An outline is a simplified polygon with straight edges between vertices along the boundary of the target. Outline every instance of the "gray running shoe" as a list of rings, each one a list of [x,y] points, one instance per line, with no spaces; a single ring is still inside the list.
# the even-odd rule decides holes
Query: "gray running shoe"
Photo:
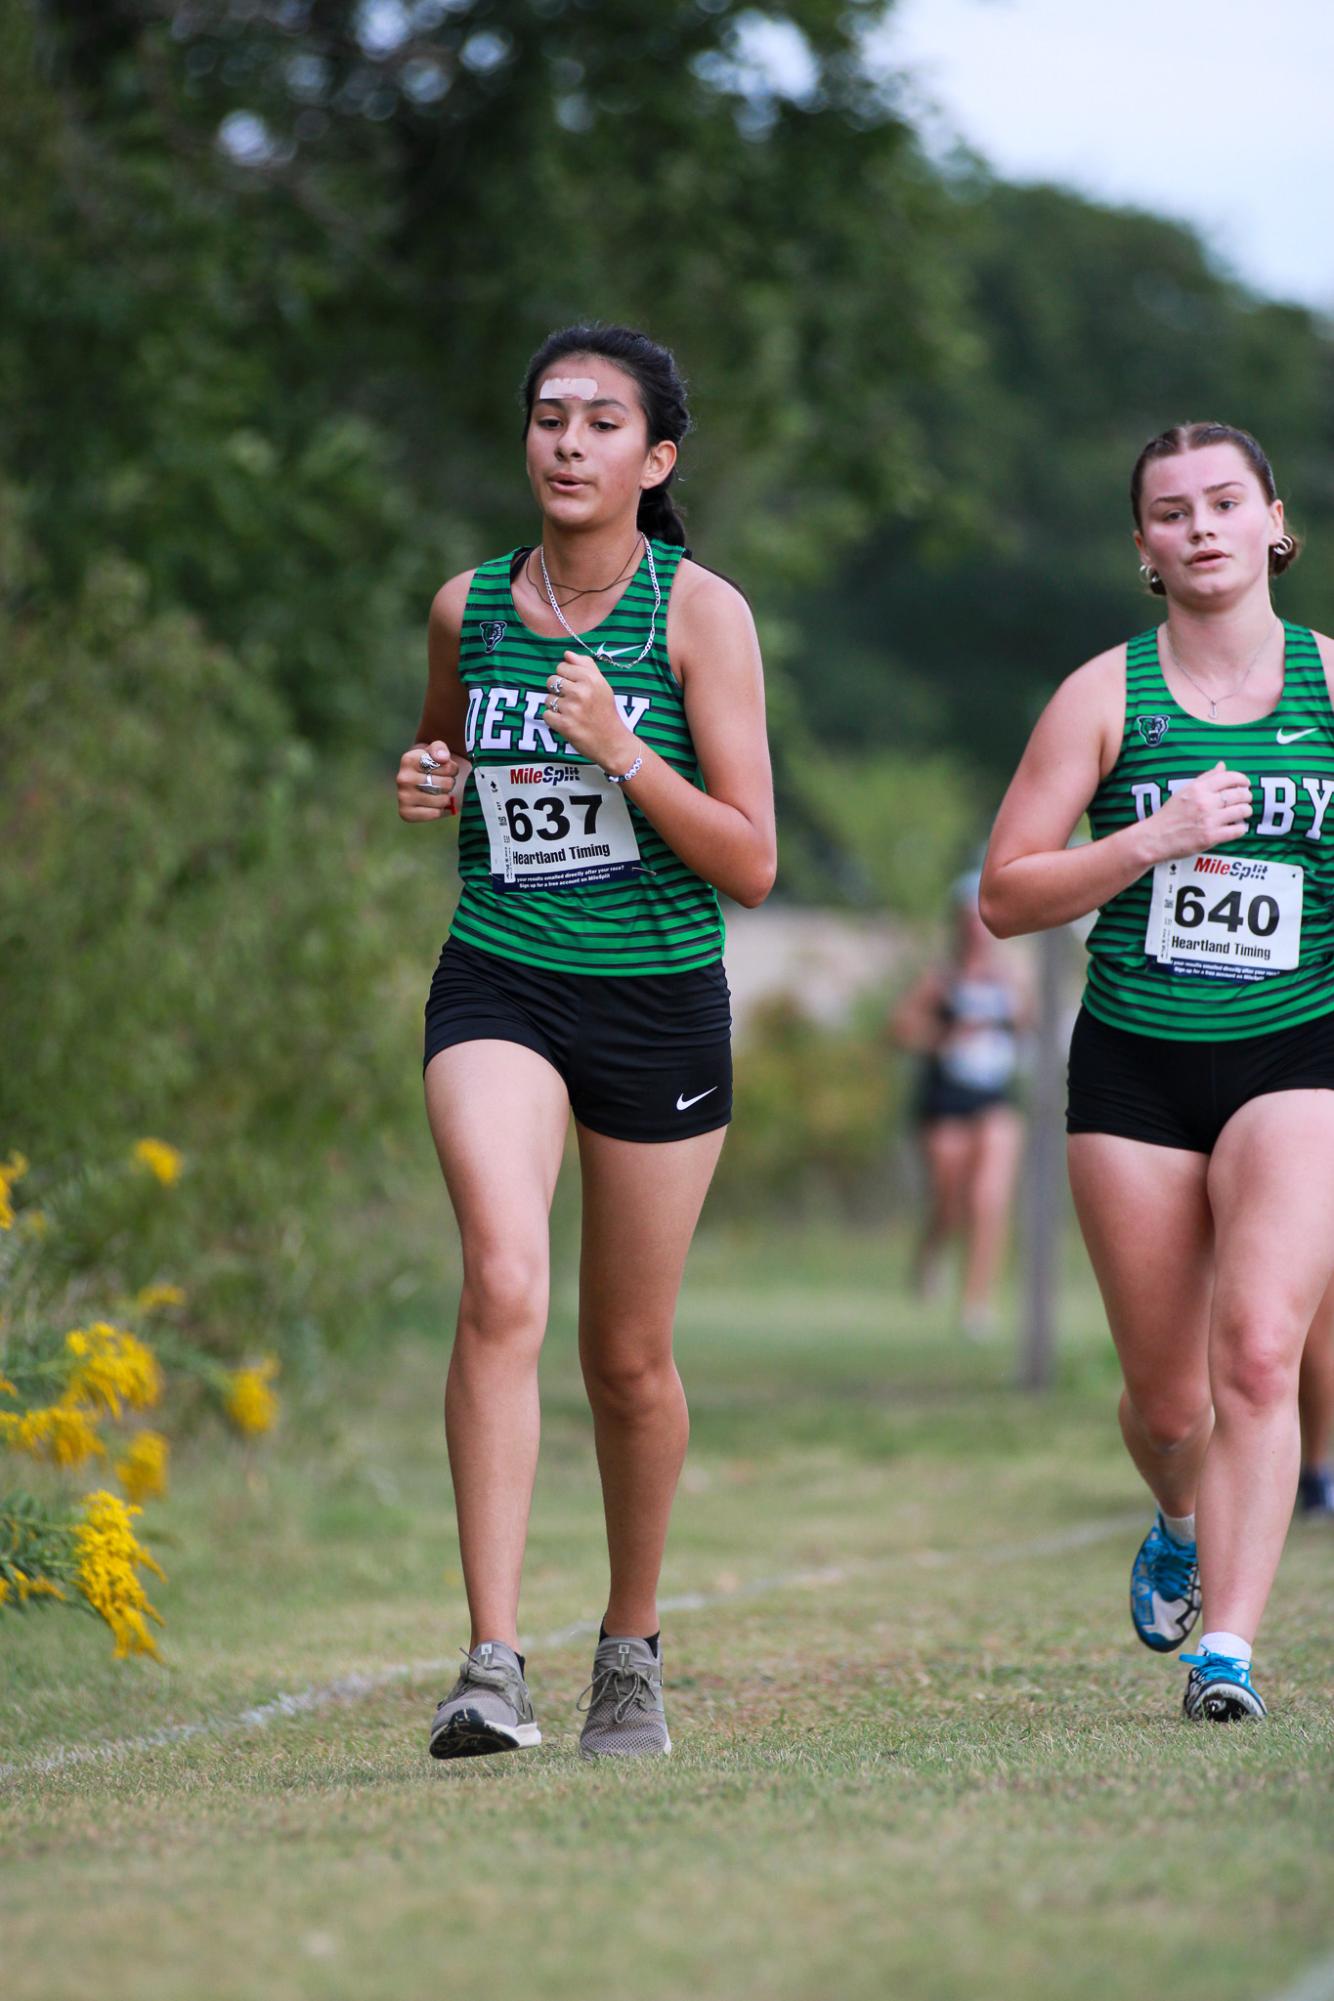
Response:
[[[465,1655],[463,1668],[450,1694],[438,1704],[430,1733],[429,1751],[437,1759],[476,1756],[534,1746],[542,1743],[529,1694],[516,1653],[502,1642],[484,1642]]]
[[[645,1639],[612,1637],[601,1640],[595,1652],[592,1680],[580,1696],[577,1708],[587,1708],[578,1748],[584,1757],[666,1755],[671,1749],[662,1696],[662,1662]]]

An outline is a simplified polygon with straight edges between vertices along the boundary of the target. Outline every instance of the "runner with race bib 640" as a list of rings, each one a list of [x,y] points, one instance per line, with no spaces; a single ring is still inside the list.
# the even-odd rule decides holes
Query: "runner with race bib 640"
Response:
[[[1296,556],[1267,456],[1250,434],[1222,424],[1188,424],[1151,439],[1133,469],[1131,499],[1144,580],[1168,604],[1166,622],[1090,660],[1061,686],[1040,719],[998,816],[982,884],[983,918],[1002,936],[1048,928],[1096,911],[1084,1003],[1071,1041],[1068,1125],[1072,1191],[1123,1367],[1122,1434],[1158,1508],[1132,1571],[1131,1614],[1139,1639],[1162,1654],[1179,1648],[1204,1608],[1183,1705],[1188,1718],[1227,1721],[1266,1714],[1251,1674],[1252,1647],[1282,1551],[1298,1477],[1297,1377],[1304,1341],[1334,1267],[1334,643],[1274,615],[1269,584]],[[1065,845],[1086,810],[1094,839],[1072,850]]]

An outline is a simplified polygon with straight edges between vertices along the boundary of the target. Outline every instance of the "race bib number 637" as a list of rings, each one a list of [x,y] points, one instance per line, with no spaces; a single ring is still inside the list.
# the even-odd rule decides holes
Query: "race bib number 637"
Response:
[[[523,764],[475,766],[473,776],[488,835],[492,884],[502,890],[557,889],[603,883],[639,871],[643,866],[624,794],[595,765],[573,761],[546,765]]]
[[[1245,857],[1228,857],[1212,852],[1160,863],[1155,867],[1145,947],[1147,954],[1179,975],[1244,981],[1264,978],[1269,973],[1295,968],[1299,962],[1304,872],[1300,866]]]

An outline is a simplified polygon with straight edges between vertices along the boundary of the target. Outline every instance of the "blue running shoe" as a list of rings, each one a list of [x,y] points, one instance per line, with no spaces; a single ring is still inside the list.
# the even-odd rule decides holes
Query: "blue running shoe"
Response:
[[[1130,1609],[1136,1634],[1143,1644],[1160,1653],[1175,1651],[1183,1643],[1198,1618],[1201,1602],[1196,1545],[1177,1543],[1167,1532],[1159,1511],[1137,1555],[1131,1572]]]
[[[1190,1669],[1183,1705],[1185,1717],[1193,1721],[1229,1722],[1263,1718],[1268,1714],[1265,1705],[1252,1684],[1249,1664],[1221,1654],[1204,1652],[1180,1658]]]

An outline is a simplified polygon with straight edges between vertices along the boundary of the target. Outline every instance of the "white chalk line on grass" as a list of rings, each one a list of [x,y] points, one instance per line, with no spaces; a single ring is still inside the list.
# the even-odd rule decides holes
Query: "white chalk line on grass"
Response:
[[[280,1695],[231,1715],[161,1727],[135,1736],[98,1743],[65,1746],[29,1760],[0,1765],[0,1780],[50,1773],[74,1765],[105,1761],[207,1737],[228,1736],[366,1697],[395,1684],[449,1673],[456,1668],[457,1655],[442,1659],[396,1664],[368,1673],[352,1673],[323,1684]],[[992,1545],[976,1550],[941,1551],[929,1547],[881,1558],[798,1570],[762,1578],[716,1593],[694,1591],[658,1600],[661,1613],[676,1614],[717,1609],[733,1603],[795,1589],[822,1589],[897,1567],[945,1568],[971,1562],[987,1565],[1066,1554],[1122,1534],[1141,1523],[1143,1510],[1095,1523],[1087,1523],[1025,1541]],[[542,1636],[519,1636],[522,1653],[549,1651],[595,1635],[601,1627],[598,1619],[580,1619]],[[1301,1996],[1299,2001],[1327,2001],[1324,1992]]]
[[[1334,2001],[1334,1952],[1313,1964],[1290,1985],[1273,1997],[1271,2001]]]

